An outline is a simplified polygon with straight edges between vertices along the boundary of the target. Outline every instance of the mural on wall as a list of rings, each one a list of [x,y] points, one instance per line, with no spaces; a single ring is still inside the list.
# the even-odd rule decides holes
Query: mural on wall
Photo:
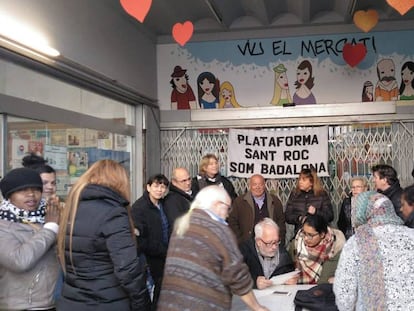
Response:
[[[290,92],[286,67],[283,64],[279,64],[273,68],[275,74],[274,79],[274,92],[273,97],[270,103],[276,106],[282,106],[288,104],[293,103],[293,101]]]
[[[180,65],[189,77],[198,77],[196,84],[198,91],[197,108],[203,109],[237,107],[237,105],[220,105],[220,81],[231,81],[232,89],[227,88],[227,92],[231,93],[234,98],[237,92],[237,103],[243,107],[258,107],[283,106],[288,103],[303,104],[324,104],[411,99],[414,94],[413,82],[414,30],[378,32],[329,35],[316,35],[304,37],[275,38],[221,41],[189,42],[183,47],[173,44],[158,44],[157,49],[158,104],[162,110],[175,109],[170,100],[171,86],[167,83],[175,66]],[[350,48],[348,53],[359,53],[363,46],[363,58],[358,54],[358,65],[352,66],[344,60],[343,50],[346,45]]]
[[[361,101],[364,102],[370,102],[374,101],[373,87],[373,83],[370,81],[365,81],[363,85],[362,93],[362,97]]]
[[[219,107],[220,109],[227,108],[239,108],[241,107],[239,103],[237,101],[234,88],[232,84],[228,81],[224,81],[220,86],[219,101]]]
[[[400,96],[399,100],[414,100],[414,62],[410,61],[404,63],[401,69],[401,82],[399,90]]]
[[[199,105],[201,109],[213,109],[217,108],[219,101],[220,84],[218,78],[216,78],[214,74],[210,72],[203,72],[197,77],[198,97]]]
[[[172,72],[171,77],[170,83],[173,89],[171,93],[171,109],[197,109],[196,99],[193,91],[191,87],[188,83],[189,78],[187,74],[186,75],[186,70],[181,67],[177,65],[174,68],[173,74]]]
[[[314,85],[314,79],[313,75],[312,66],[308,60],[303,60],[299,65],[297,69],[297,79],[295,82],[296,90],[293,96],[293,102],[297,105],[316,104],[316,100],[311,90]]]
[[[385,101],[396,100],[398,99],[399,91],[395,76],[395,67],[394,63],[392,59],[381,59],[377,64],[377,69],[378,81],[376,85],[375,92],[375,101]]]

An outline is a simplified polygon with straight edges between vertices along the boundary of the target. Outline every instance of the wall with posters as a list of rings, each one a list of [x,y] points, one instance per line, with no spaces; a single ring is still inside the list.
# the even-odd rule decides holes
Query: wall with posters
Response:
[[[30,153],[34,153],[45,158],[50,166],[56,170],[57,180],[57,194],[62,197],[66,196],[70,188],[85,171],[95,162],[101,159],[112,159],[123,164],[128,171],[131,171],[131,137],[106,131],[81,128],[76,128],[63,124],[44,123],[34,121],[12,118],[7,122],[8,134],[7,132],[8,141],[7,170],[22,166],[22,158]]]
[[[360,33],[332,35],[317,35],[302,37],[293,37],[199,42],[187,43],[183,48],[176,44],[158,44],[157,49],[157,78],[159,105],[162,110],[178,109],[221,108],[230,108],[280,105],[291,102],[298,104],[329,103],[341,103],[371,101],[383,101],[401,99],[414,99],[414,40],[414,30]],[[365,45],[367,53],[361,62],[353,68],[345,62],[342,52],[345,43]],[[388,94],[375,93],[376,87]],[[405,90],[401,91],[402,85],[406,85]]]

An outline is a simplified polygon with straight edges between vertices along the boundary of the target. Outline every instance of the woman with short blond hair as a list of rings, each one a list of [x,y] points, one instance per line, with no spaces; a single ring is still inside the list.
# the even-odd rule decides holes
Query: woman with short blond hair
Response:
[[[202,189],[207,186],[216,185],[224,188],[227,192],[233,201],[237,196],[234,187],[230,180],[220,174],[219,170],[220,168],[219,164],[219,160],[215,154],[210,153],[203,156],[200,162],[199,168],[199,172],[197,176],[193,178],[192,183],[192,195],[194,196]]]

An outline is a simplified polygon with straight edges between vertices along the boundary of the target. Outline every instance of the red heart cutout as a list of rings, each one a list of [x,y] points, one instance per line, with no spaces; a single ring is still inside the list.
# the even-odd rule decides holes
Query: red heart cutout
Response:
[[[152,3],[152,0],[120,0],[120,2],[123,8],[127,13],[135,18],[142,23],[147,15]]]
[[[409,11],[413,6],[414,8],[414,0],[387,0],[387,3],[392,7],[398,11],[401,15],[403,15]]]
[[[359,43],[354,45],[350,43],[345,43],[343,49],[343,58],[351,67],[355,67],[358,64],[365,58],[367,51],[366,47],[363,43]]]
[[[178,43],[182,46],[184,46],[191,38],[193,33],[194,27],[192,23],[193,22],[187,21],[182,24],[181,23],[177,23],[173,26],[172,33],[173,37],[177,43]]]

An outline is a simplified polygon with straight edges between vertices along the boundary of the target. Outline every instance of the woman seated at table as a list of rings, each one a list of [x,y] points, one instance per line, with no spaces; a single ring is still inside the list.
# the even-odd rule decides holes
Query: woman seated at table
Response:
[[[297,267],[301,272],[298,280],[298,284],[305,284],[328,283],[328,280],[334,276],[340,253],[345,242],[344,234],[339,230],[328,227],[326,220],[321,216],[316,214],[314,215],[307,215],[305,219],[302,227],[297,233],[290,246],[290,253]]]

